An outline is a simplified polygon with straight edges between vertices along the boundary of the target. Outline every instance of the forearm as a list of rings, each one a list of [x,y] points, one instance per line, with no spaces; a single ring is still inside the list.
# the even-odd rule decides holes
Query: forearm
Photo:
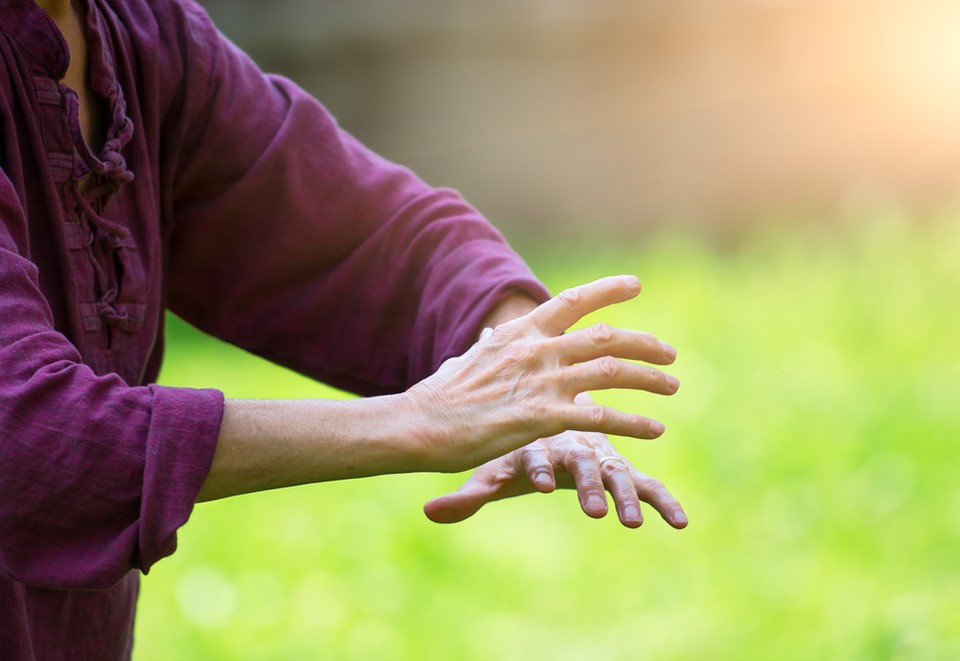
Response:
[[[424,470],[423,454],[420,450],[417,415],[403,394],[355,400],[227,400],[218,442],[211,469],[198,500],[211,500],[239,494],[307,483]]]
[[[356,400],[227,400],[212,468],[199,497],[201,501],[300,484],[424,470],[427,463],[420,449],[418,426],[423,424],[403,394]],[[500,302],[484,319],[482,327],[493,327],[521,316],[535,308],[537,303],[526,294],[516,293]]]
[[[649,419],[606,408],[574,404],[577,394],[594,389],[627,388],[672,395],[677,385],[660,370],[626,361],[643,360],[660,366],[673,362],[666,347],[647,334],[604,327],[559,335],[583,316],[602,307],[633,298],[640,290],[636,278],[611,277],[571,289],[538,307],[524,295],[508,297],[484,318],[485,325],[498,327],[461,356],[447,360],[436,373],[401,394],[359,400],[227,401],[212,466],[199,498],[205,500],[303,483],[426,470],[453,471],[474,467],[535,440],[571,429],[654,439],[663,428]],[[516,320],[526,307],[537,309]]]

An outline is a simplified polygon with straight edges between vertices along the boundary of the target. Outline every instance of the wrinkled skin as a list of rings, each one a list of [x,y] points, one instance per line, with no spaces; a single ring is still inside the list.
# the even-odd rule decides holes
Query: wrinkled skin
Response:
[[[613,448],[604,434],[610,433],[642,439],[654,439],[664,432],[663,424],[645,417],[594,404],[586,391],[620,387],[671,396],[680,387],[676,379],[647,364],[668,365],[675,359],[676,351],[647,334],[599,324],[565,334],[565,330],[591,311],[635,297],[641,289],[638,280],[628,276],[607,278],[565,291],[528,314],[483,333],[479,341],[464,355],[446,362],[439,371],[407,392],[432,422],[424,444],[437,470],[456,471],[482,464],[459,490],[427,502],[425,514],[437,522],[453,522],[468,518],[488,502],[535,491],[548,492],[558,487],[576,488],[584,513],[597,518],[607,513],[605,491],[611,492],[621,523],[634,528],[642,524],[641,501],[652,505],[670,525],[681,529],[688,522],[679,504],[660,482],[639,472]]]

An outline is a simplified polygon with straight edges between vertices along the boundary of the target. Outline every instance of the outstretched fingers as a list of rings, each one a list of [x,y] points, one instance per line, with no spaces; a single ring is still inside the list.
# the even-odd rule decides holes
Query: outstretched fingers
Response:
[[[638,471],[619,455],[614,455],[599,460],[599,470],[604,486],[610,493],[614,501],[619,519],[624,526],[634,528],[639,527],[644,522],[640,507],[641,501],[653,507],[669,525],[678,529],[686,527],[688,520],[679,502],[660,481]]]
[[[636,491],[640,499],[653,507],[669,525],[677,529],[685,528],[688,524],[688,520],[679,502],[660,481],[633,468],[631,472]]]
[[[565,290],[528,314],[525,318],[547,336],[557,336],[588,314],[610,305],[627,301],[637,296],[641,289],[640,281],[634,276],[625,275],[607,277],[596,281]]]
[[[599,323],[584,328],[578,329],[560,337],[551,338],[548,342],[562,357],[564,364],[573,364],[592,360],[604,356],[613,356],[624,359],[637,360],[659,365],[668,365],[673,363],[677,354],[672,346],[659,340],[651,334],[618,328],[603,323]]]
[[[571,430],[602,433],[641,439],[656,439],[664,433],[666,427],[660,422],[640,415],[625,413],[609,407],[592,404],[572,404],[565,407],[560,416],[564,429]]]
[[[614,388],[636,389],[664,395],[673,395],[679,388],[679,382],[676,378],[650,366],[623,361],[609,356],[561,369],[560,373],[565,388],[574,395],[581,392]]]

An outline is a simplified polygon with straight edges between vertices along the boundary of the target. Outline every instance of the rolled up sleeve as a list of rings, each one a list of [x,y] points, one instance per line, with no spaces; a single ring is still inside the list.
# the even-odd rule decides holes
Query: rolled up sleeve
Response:
[[[153,386],[131,387],[115,374],[97,375],[83,363],[75,347],[54,328],[51,310],[40,292],[37,267],[22,255],[22,243],[16,239],[24,221],[9,183],[0,175],[0,440],[0,568],[18,581],[47,587],[106,589],[135,568],[144,571],[176,547],[176,530],[187,520],[212,461],[223,410],[222,394],[214,390],[191,390]]]

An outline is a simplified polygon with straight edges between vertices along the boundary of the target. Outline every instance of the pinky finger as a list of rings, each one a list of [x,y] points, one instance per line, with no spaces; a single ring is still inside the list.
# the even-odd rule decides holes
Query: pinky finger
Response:
[[[566,429],[571,430],[602,433],[644,439],[656,439],[664,433],[665,427],[661,422],[639,415],[625,413],[609,407],[597,405],[581,405],[575,404],[568,407],[564,413],[562,421]]]
[[[679,502],[659,480],[634,470],[632,474],[639,498],[653,507],[670,526],[679,529],[687,526],[688,520]]]

